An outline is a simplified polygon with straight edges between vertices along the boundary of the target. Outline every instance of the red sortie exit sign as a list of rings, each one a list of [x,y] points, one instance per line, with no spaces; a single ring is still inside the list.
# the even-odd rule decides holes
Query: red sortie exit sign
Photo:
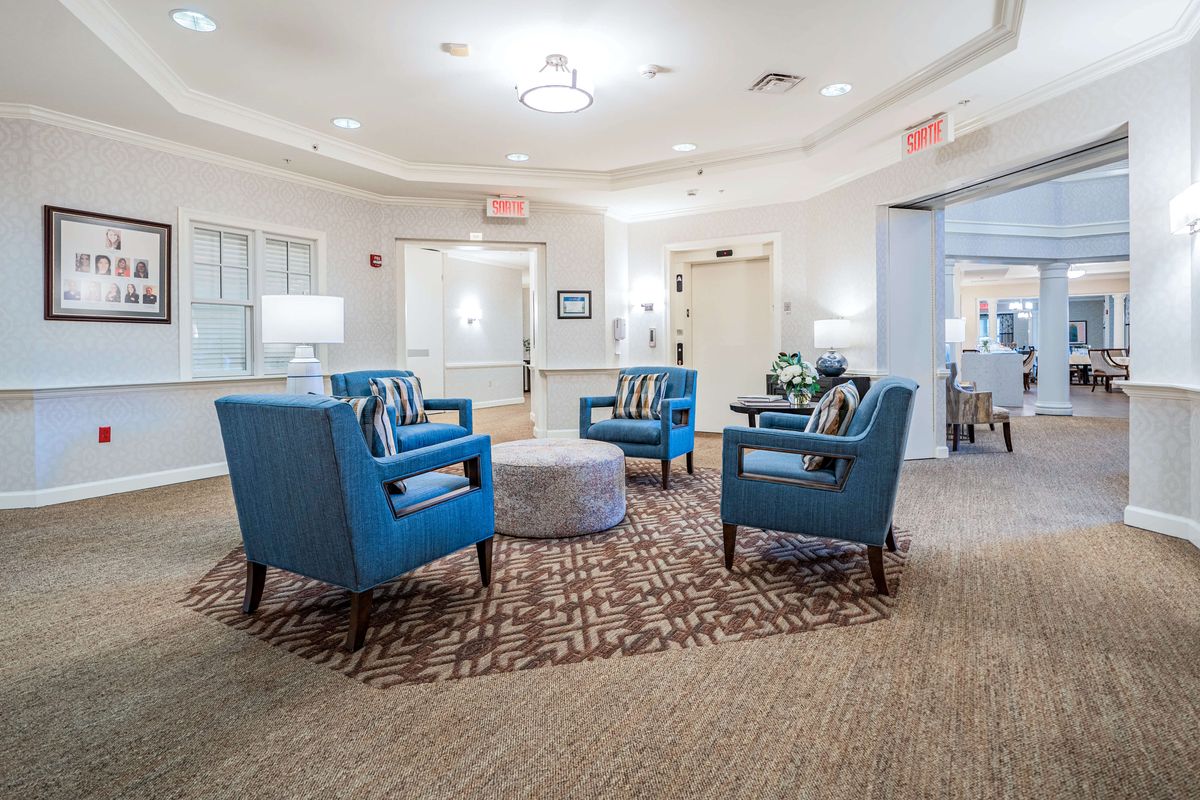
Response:
[[[488,197],[486,205],[487,217],[529,218],[529,212],[528,199],[522,198],[504,197]]]
[[[913,128],[908,129],[902,136],[901,140],[903,157],[907,157],[936,148],[953,141],[954,137],[952,120],[949,113],[942,113],[923,123]]]

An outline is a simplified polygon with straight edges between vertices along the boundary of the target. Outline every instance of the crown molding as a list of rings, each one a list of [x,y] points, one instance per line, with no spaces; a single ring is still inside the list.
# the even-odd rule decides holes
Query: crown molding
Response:
[[[1046,102],[1070,91],[1087,85],[1141,62],[1162,54],[1191,41],[1200,30],[1200,0],[1191,0],[1172,28],[1148,39],[994,107],[983,113],[956,125],[956,135],[961,136]]]
[[[0,103],[0,118],[30,121],[79,132],[245,172],[264,176],[386,206],[483,209],[484,195],[472,198],[439,198],[386,195],[369,191],[206,149],[33,105],[16,103]],[[607,207],[530,201],[531,210],[549,213],[605,214]]]
[[[616,189],[633,188],[673,177],[682,177],[701,167],[742,167],[802,157],[834,138],[896,104],[945,83],[1016,48],[1025,0],[995,0],[994,23],[988,30],[888,88],[875,98],[799,141],[730,149],[698,158],[671,159],[607,171],[579,170],[415,162],[392,156],[301,125],[192,89],[106,0],[58,0],[177,111],[199,119],[404,180],[444,183],[487,183],[535,188]]]

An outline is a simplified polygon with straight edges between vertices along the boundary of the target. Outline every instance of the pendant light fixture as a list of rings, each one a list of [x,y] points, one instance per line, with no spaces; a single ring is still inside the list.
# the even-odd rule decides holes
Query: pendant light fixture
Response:
[[[566,55],[552,54],[546,57],[545,63],[539,71],[517,84],[518,101],[532,109],[548,113],[572,113],[587,109],[594,101],[594,88],[592,83],[579,75],[578,70],[568,68]]]

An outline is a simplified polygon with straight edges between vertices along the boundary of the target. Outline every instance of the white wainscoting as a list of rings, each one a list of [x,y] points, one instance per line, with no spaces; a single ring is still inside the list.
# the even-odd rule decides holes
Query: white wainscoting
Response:
[[[19,412],[33,423],[22,430],[17,453],[29,455],[18,459],[17,467],[0,469],[0,508],[35,507],[216,476],[226,473],[225,455],[213,401],[225,395],[277,393],[285,389],[284,377],[256,377],[111,385],[0,390],[0,419]],[[98,428],[111,427],[111,442],[98,443]]]
[[[474,408],[483,408],[524,403],[523,379],[524,361],[482,361],[478,362],[446,362],[445,367],[445,397],[467,397],[472,399]]]

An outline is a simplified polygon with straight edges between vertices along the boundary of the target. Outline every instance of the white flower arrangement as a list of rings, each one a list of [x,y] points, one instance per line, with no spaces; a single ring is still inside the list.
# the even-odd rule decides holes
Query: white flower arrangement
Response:
[[[781,389],[791,397],[798,397],[805,402],[819,391],[818,374],[813,364],[802,359],[799,353],[792,354],[780,353],[772,366],[772,373],[775,377]]]

